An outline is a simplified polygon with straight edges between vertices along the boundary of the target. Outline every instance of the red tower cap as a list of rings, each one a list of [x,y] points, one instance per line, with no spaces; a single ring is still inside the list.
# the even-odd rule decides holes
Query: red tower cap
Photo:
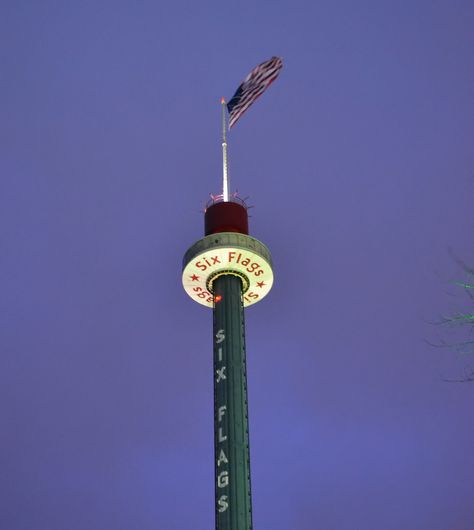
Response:
[[[244,204],[231,201],[229,202],[215,202],[208,207],[205,212],[205,236],[221,232],[235,232],[248,235],[249,231],[248,224],[248,218],[247,209]]]

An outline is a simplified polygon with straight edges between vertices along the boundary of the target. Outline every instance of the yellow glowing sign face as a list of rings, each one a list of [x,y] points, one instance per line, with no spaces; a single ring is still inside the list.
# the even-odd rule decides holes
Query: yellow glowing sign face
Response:
[[[244,306],[249,306],[261,300],[271,289],[273,282],[273,272],[268,262],[261,256],[249,250],[232,247],[221,247],[207,250],[196,256],[187,264],[183,272],[182,279],[184,289],[193,300],[201,304],[213,308],[212,280],[222,274],[234,274],[242,278],[244,292],[243,296]]]

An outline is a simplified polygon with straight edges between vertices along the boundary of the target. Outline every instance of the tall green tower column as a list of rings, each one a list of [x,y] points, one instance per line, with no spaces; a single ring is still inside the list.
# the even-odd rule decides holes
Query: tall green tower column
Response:
[[[215,448],[216,530],[251,530],[252,524],[248,422],[247,387],[247,376],[245,352],[245,333],[241,278],[233,275],[222,275],[214,283],[214,296],[216,300],[213,311],[214,328],[214,402]]]
[[[248,223],[247,210],[243,202],[233,201],[215,201],[205,212],[205,237],[192,245],[184,255],[182,280],[184,289],[193,300],[213,310],[213,346],[215,475],[215,512],[216,530],[252,530],[252,522],[247,387],[244,308],[254,304],[264,298],[273,285],[272,261],[269,250],[264,244],[248,235]]]

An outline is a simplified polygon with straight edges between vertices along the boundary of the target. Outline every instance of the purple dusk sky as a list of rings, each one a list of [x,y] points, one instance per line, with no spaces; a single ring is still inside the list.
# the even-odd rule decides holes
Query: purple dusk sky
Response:
[[[214,524],[212,369],[212,314],[190,300],[181,286],[181,258],[188,247],[203,236],[203,207],[210,193],[221,191],[220,97],[229,98],[254,66],[276,54],[285,61],[281,76],[230,131],[229,140],[231,187],[252,204],[250,234],[268,245],[274,258],[275,286],[266,299],[246,312],[254,528],[263,530],[474,530],[474,384],[454,384],[442,379],[461,376],[474,359],[427,343],[463,336],[461,332],[433,324],[440,316],[466,310],[470,301],[454,281],[466,279],[448,249],[473,266],[474,145],[474,4],[472,0],[211,2],[3,0],[0,10],[0,270],[1,274],[0,319],[0,526],[1,530],[210,530]]]

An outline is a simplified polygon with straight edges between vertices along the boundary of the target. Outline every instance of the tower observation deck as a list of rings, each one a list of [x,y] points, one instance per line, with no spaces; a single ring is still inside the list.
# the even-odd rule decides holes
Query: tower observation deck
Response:
[[[214,427],[215,469],[215,512],[216,530],[252,530],[252,518],[247,390],[244,308],[260,301],[267,295],[273,284],[272,260],[268,248],[262,243],[249,235],[247,206],[239,198],[233,197],[226,201],[221,197],[214,197],[207,206],[205,213],[205,237],[192,245],[184,255],[182,280],[184,289],[193,300],[213,309]]]

